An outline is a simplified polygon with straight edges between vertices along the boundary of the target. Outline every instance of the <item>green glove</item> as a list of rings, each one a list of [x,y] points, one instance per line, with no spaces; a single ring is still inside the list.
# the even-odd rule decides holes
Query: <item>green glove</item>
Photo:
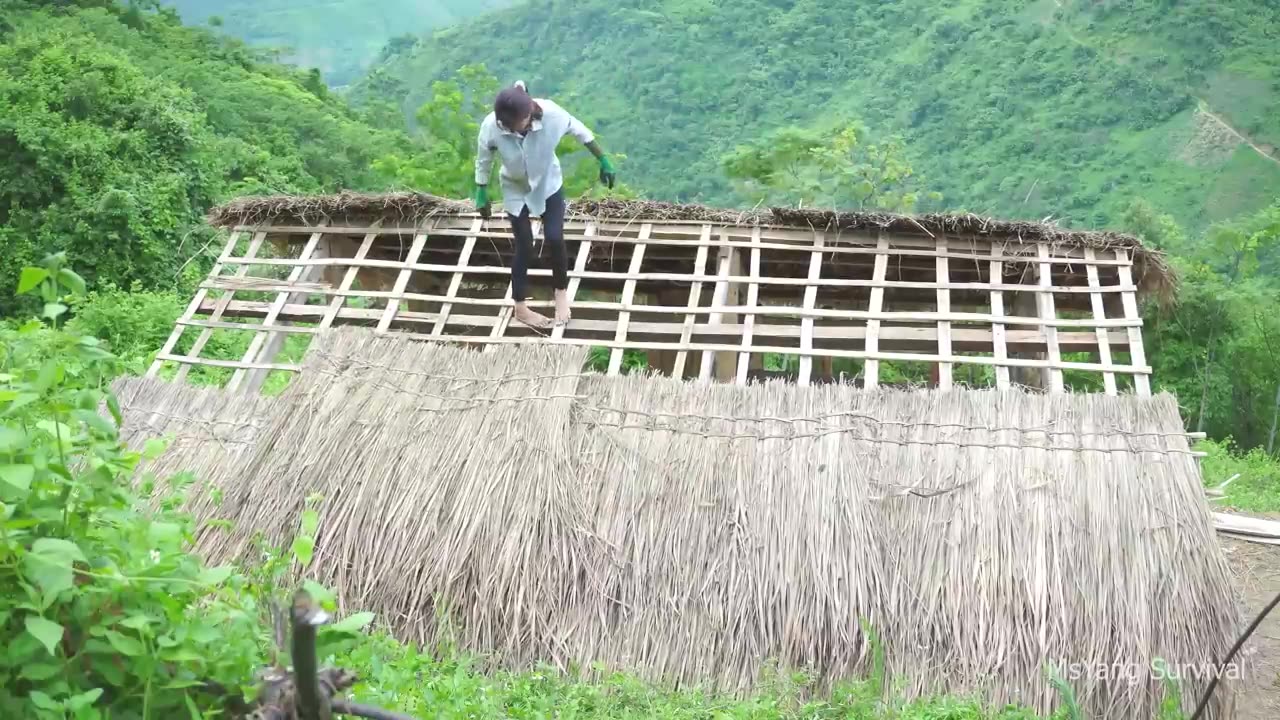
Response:
[[[611,189],[615,186],[616,173],[612,164],[608,157],[602,155],[599,159],[601,169],[600,172],[600,178],[601,182]]]
[[[477,210],[483,219],[489,219],[491,215],[490,202],[487,191],[487,186],[483,185],[477,185],[473,196],[473,200]]]

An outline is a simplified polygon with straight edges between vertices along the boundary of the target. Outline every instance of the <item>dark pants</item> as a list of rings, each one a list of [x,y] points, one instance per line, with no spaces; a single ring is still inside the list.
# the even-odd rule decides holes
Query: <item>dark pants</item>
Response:
[[[554,288],[558,290],[567,289],[568,283],[566,253],[564,239],[564,224],[565,204],[562,189],[546,199],[546,207],[542,217],[545,242],[551,248]],[[515,302],[523,302],[527,297],[527,272],[532,252],[533,236],[529,210],[526,205],[518,218],[508,213],[515,239],[515,256],[512,271],[512,297]]]

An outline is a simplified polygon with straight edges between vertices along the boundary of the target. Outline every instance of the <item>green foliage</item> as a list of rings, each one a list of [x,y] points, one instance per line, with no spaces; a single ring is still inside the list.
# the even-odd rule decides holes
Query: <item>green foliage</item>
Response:
[[[722,173],[722,157],[790,127],[802,133],[831,126],[831,118],[858,117],[878,135],[903,137],[907,164],[954,208],[1037,220],[1051,216],[1065,224],[1084,227],[1115,225],[1132,200],[1143,198],[1194,232],[1221,218],[1214,209],[1232,203],[1232,215],[1256,211],[1280,188],[1280,163],[1265,160],[1213,124],[1197,125],[1197,100],[1263,145],[1280,146],[1276,53],[1267,30],[1280,22],[1275,4],[1256,0],[1227,4],[1195,0],[1170,6],[1157,0],[1127,3],[1123,13],[1107,3],[1068,3],[1063,11],[1051,0],[963,0],[943,7],[920,0],[887,3],[747,0],[737,3],[587,0],[567,9],[552,0],[532,0],[401,46],[351,89],[354,98],[416,108],[430,93],[430,83],[464,65],[483,62],[505,81],[521,76],[540,92],[590,114],[617,150],[633,158],[627,175],[640,192],[655,199],[749,205],[754,198]],[[537,57],[531,62],[527,42],[509,38],[536,39]],[[921,198],[920,209],[939,208]]]
[[[118,370],[118,360],[93,337],[60,330],[57,323],[84,283],[63,265],[63,256],[51,256],[41,267],[24,269],[24,289],[44,302],[46,322],[32,321],[15,330],[4,330],[0,371],[0,588],[0,632],[5,650],[0,656],[0,716],[79,719],[188,716],[188,702],[208,707],[211,700],[202,683],[215,680],[232,689],[249,680],[260,657],[253,600],[232,568],[207,568],[184,549],[195,531],[190,519],[173,511],[176,494],[191,478],[181,475],[162,482],[146,474],[136,495],[129,482],[139,464],[163,451],[164,442],[149,442],[143,453],[131,452],[118,439],[121,409],[104,385]],[[162,499],[155,511],[143,512],[143,498],[154,489]]]
[[[405,30],[421,31],[429,28],[443,27],[509,4],[511,0],[435,0],[428,2],[413,0],[380,0],[374,3],[355,0],[335,0],[319,6],[305,0],[165,0],[165,4],[175,7],[184,21],[190,24],[207,23],[274,54],[284,61],[319,69],[334,85],[344,85],[353,80],[378,58],[386,44],[406,42],[403,36],[393,37]]]
[[[739,147],[723,159],[724,172],[730,178],[739,182],[738,190],[755,203],[817,205],[858,209],[875,209],[903,212],[914,211],[918,198],[917,193],[904,190],[912,180],[912,169],[905,159],[902,139],[896,136],[879,143],[867,143],[867,129],[860,122],[850,121],[825,130],[785,127],[750,145]],[[940,194],[930,193],[930,201],[941,201]]]
[[[18,5],[4,12],[14,30],[0,38],[0,145],[0,252],[8,260],[0,268],[0,317],[32,311],[12,294],[18,269],[50,253],[65,251],[82,260],[86,282],[95,286],[106,280],[128,288],[135,280],[152,291],[176,287],[207,270],[209,259],[200,251],[213,236],[202,220],[210,205],[240,194],[377,189],[379,175],[371,168],[373,158],[410,148],[403,132],[374,130],[341,100],[328,94],[313,75],[259,62],[236,41],[218,39],[211,32],[182,27],[170,14],[147,14],[140,25],[117,3],[101,2],[77,9]]]
[[[1200,461],[1205,487],[1214,488],[1229,482],[1224,490],[1225,498],[1213,505],[1225,510],[1234,509],[1253,512],[1273,513],[1280,512],[1280,460],[1266,452],[1264,448],[1256,447],[1244,451],[1230,437],[1222,441],[1206,440],[1198,443],[1196,449],[1206,452],[1208,456]]]

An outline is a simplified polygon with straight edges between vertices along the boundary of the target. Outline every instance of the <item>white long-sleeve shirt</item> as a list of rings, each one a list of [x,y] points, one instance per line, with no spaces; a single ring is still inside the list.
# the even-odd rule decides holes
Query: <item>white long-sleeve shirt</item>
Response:
[[[482,121],[478,135],[475,168],[475,182],[481,185],[489,184],[493,156],[496,152],[502,164],[500,175],[504,210],[518,217],[527,204],[531,217],[540,217],[545,211],[545,200],[562,187],[563,181],[561,166],[555,151],[558,144],[565,135],[572,134],[585,145],[595,140],[592,132],[575,117],[552,101],[545,99],[534,99],[542,110],[542,118],[533,120],[526,136],[503,128],[492,112]]]

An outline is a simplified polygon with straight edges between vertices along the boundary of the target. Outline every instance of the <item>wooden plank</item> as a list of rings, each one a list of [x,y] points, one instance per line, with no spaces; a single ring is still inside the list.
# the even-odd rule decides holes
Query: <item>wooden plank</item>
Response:
[[[628,337],[643,335],[674,335],[694,337],[719,337],[740,338],[745,327],[740,323],[717,323],[638,322],[633,319],[629,324]],[[880,347],[905,345],[937,346],[937,327],[925,327],[882,325],[878,332]],[[953,346],[975,349],[991,348],[992,332],[983,328],[952,328],[951,333]],[[813,327],[813,338],[838,341],[857,341],[866,339],[866,328],[859,326],[830,325]],[[791,324],[757,323],[752,336],[793,340],[802,337],[802,326]],[[604,337],[615,336],[616,319],[582,319],[575,319],[575,330]],[[1096,335],[1092,332],[1059,333],[1060,348],[1081,351],[1096,348]],[[287,320],[315,321],[324,315],[325,307],[287,304],[280,317]],[[1044,347],[1044,334],[1037,329],[1007,331],[1009,346]],[[268,304],[235,300],[223,315],[261,318],[268,310]],[[344,308],[338,318],[366,324],[380,317],[382,310]],[[436,324],[438,313],[404,311],[396,315],[399,324]],[[456,322],[467,327],[491,327],[496,320],[495,315],[455,315]],[[1107,335],[1113,347],[1127,347],[1128,335],[1124,330],[1113,330]],[[234,329],[248,331],[266,331],[261,325],[238,323],[220,323]],[[315,329],[278,326],[277,331],[314,333]],[[204,326],[202,322],[193,320],[189,324]],[[667,349],[678,350],[678,343]]]
[[[476,235],[471,235],[466,238],[454,273],[452,277],[437,321],[432,333],[432,337],[440,337],[448,323],[453,306],[468,267],[469,261],[477,240]],[[510,284],[508,283],[507,299],[510,299]],[[482,226],[482,219],[472,227]]]
[[[285,325],[270,327],[261,324],[257,324],[216,321],[189,320],[181,318],[175,322],[180,325],[192,327],[223,329],[242,331],[250,331],[260,333],[307,334],[312,335],[316,334],[316,328]],[[224,312],[222,315],[226,316],[230,313]]]
[[[348,293],[358,274],[360,267],[353,264],[346,271],[339,287],[340,293],[335,295],[329,305],[326,313],[320,322],[319,329],[322,332],[331,326],[343,304]],[[354,260],[359,261],[365,259],[377,235],[369,232],[365,237],[358,249]],[[393,292],[379,293],[386,296],[389,301],[397,295]]]
[[[268,266],[337,266],[382,269],[405,269],[425,273],[449,273],[463,270],[474,275],[509,276],[510,268],[497,265],[476,265],[429,263],[409,263],[376,259],[323,258],[304,261],[293,259],[263,259],[252,264]],[[723,276],[698,273],[673,273],[655,272],[633,273],[581,270],[575,268],[567,274],[572,279],[619,281],[634,280],[648,282],[704,282],[725,281],[730,283],[749,284],[752,280],[751,276],[734,273]],[[991,283],[973,282],[946,282],[854,279],[833,277],[814,281],[817,286],[827,288],[887,288],[932,291],[942,289],[955,291],[989,292]],[[1103,286],[1096,288],[1069,285],[1029,286],[1001,284],[999,290],[1039,293],[1090,295],[1097,293],[1119,294],[1138,290],[1132,284]],[[784,287],[807,287],[812,283],[806,278],[760,276],[755,281],[761,285]],[[528,272],[530,277],[550,277],[551,269],[531,268]],[[988,256],[963,256],[966,261],[989,260]],[[758,245],[744,244],[740,249],[761,250]],[[834,252],[833,248],[825,246],[823,253]],[[474,246],[474,238],[468,237],[467,242]],[[715,247],[714,242],[700,247]],[[942,261],[952,256],[938,256]]]
[[[825,234],[821,231],[815,231],[814,244],[815,249],[811,254],[807,280],[803,303],[803,309],[812,310],[815,306],[818,287],[817,283],[821,278],[821,267],[823,256],[823,247],[825,243]],[[805,353],[800,356],[797,383],[802,386],[810,385],[812,375],[813,355],[807,354],[813,350],[813,318],[802,318],[801,350]]]
[[[947,313],[907,311],[870,313],[870,311],[807,309],[796,306],[762,306],[754,310],[758,316],[782,317],[919,322],[935,323],[940,320],[967,323],[989,323],[997,320],[996,316],[986,313],[960,312],[954,311]],[[1039,327],[1121,328],[1141,327],[1142,319],[1108,319],[1099,322],[1091,318],[1067,318],[1047,319],[1029,316],[1004,316],[999,318],[1005,325],[1027,325]],[[660,314],[687,315],[688,307],[600,301],[577,303],[582,309],[639,312]],[[391,291],[357,291],[328,288],[315,288],[310,293],[331,296],[360,297],[374,299],[391,297]],[[716,303],[699,309],[723,315],[735,315],[752,310],[747,306]],[[509,294],[507,299],[485,298],[468,298],[464,301],[469,305],[502,307],[510,305]],[[459,300],[444,295],[417,293],[404,293],[404,299],[427,301]],[[262,283],[256,285],[255,290],[267,292],[292,289],[288,285],[263,279]],[[553,307],[551,301],[529,301],[529,307]],[[214,289],[222,287],[214,280],[207,285]],[[728,272],[720,280],[727,285]]]
[[[1099,358],[1100,362],[1105,365],[1112,364],[1111,350],[1106,331],[1101,328],[1096,329]],[[1094,319],[1103,321],[1106,317],[1103,299],[1099,293],[1092,293],[1090,297]],[[1115,396],[1118,392],[1114,373],[1103,373],[1105,395]],[[1100,287],[1099,274],[1096,266],[1089,264],[1086,268],[1090,288]],[[1095,260],[1095,251],[1091,246],[1084,249],[1086,260]]]
[[[879,387],[879,336],[884,290],[880,287],[872,288],[868,307],[867,330],[865,349],[869,356],[864,363],[864,388],[869,389]],[[889,243],[886,233],[880,232],[878,239],[877,249],[886,251],[876,255],[874,264],[873,281],[884,282],[887,270]]]
[[[948,356],[952,355],[951,332],[951,325],[949,321],[942,320],[937,323],[938,339],[938,353],[943,356]],[[953,366],[949,363],[938,363],[939,374],[938,387],[940,391],[948,391],[952,389],[953,377]],[[936,260],[936,269],[938,284],[945,284],[949,282],[949,259],[939,256]],[[940,313],[950,313],[950,290],[941,287],[937,291],[937,308]],[[940,236],[937,241],[938,250],[945,251],[947,246],[947,237]]]
[[[747,385],[747,377],[750,364],[753,332],[756,317],[755,311],[759,304],[759,286],[756,281],[760,276],[760,252],[759,248],[753,248],[750,257],[750,271],[749,276],[751,280],[748,285],[747,300],[748,310],[745,317],[741,345],[742,349],[738,357],[735,385],[743,386]],[[754,236],[758,238],[759,227],[753,229]]]
[[[591,241],[585,240],[580,243],[575,261],[573,274],[579,274],[584,271],[589,258],[592,245]],[[574,305],[581,281],[580,275],[576,277],[571,274],[566,292],[570,306]],[[552,327],[552,338],[562,338],[567,326],[562,324]]]
[[[197,358],[212,335],[213,328],[204,328],[196,339],[187,356]],[[211,320],[216,321],[220,319],[222,313],[233,299],[234,291],[228,291],[218,299],[210,316]],[[247,249],[246,258],[253,258],[260,249],[266,237],[266,232],[261,232],[253,236]],[[183,364],[178,368],[174,378],[175,382],[180,383],[184,381],[189,371],[190,364]],[[246,276],[250,268],[250,264],[241,264],[232,277],[241,278]]]
[[[997,362],[995,369],[997,388],[1004,391],[1011,387],[1009,367],[1005,362],[1008,358],[1006,339],[1006,326],[1002,320],[1005,314],[1002,290],[998,289],[1002,284],[997,281],[1003,277],[1003,262],[999,259],[1000,255],[998,249],[993,246],[989,267],[991,286],[991,294],[993,354]]]
[[[279,343],[269,342],[285,336],[271,332],[255,334],[242,357],[242,362],[246,363],[255,361],[270,362],[274,357],[257,357],[264,346],[274,349],[278,347]],[[300,293],[279,292],[273,301],[271,308],[263,320],[263,327],[274,328],[280,312],[292,297],[296,298]],[[300,259],[309,259],[319,245],[324,235],[323,231],[316,231],[309,239],[300,254]],[[233,374],[225,389],[230,393],[236,392],[245,378],[246,372],[238,368]],[[294,266],[290,273],[286,282],[295,283],[301,279],[305,270],[312,270],[301,266]],[[260,379],[249,390],[254,393],[261,385]],[[261,379],[265,378],[265,374],[261,374]]]
[[[1146,364],[1140,325],[1128,327],[1131,363],[1137,367],[1144,367]],[[1136,301],[1135,294],[1131,292],[1126,292],[1121,295],[1125,314],[1126,320],[1142,322]],[[1140,396],[1146,397],[1151,395],[1149,378],[1144,373],[1136,373],[1134,377],[1136,393]],[[1123,264],[1118,271],[1120,283],[1132,285],[1132,279],[1131,268],[1129,264]],[[1116,260],[1123,260],[1127,262],[1129,258],[1124,250],[1115,250]]]
[[[155,377],[163,365],[160,355],[171,355],[184,330],[184,321],[189,321],[202,305],[208,293],[207,289],[200,287],[197,291],[180,318],[145,375],[147,377]],[[217,276],[224,267],[225,259],[233,255],[241,234],[239,230],[230,233],[229,238],[222,252],[210,271],[209,276]]]
[[[873,359],[933,362],[944,361],[960,364],[993,365],[996,361],[993,357],[973,356],[943,357],[929,353],[905,353],[879,352]],[[631,340],[621,344],[609,339],[574,338],[564,340],[561,344],[631,348],[641,350],[677,350],[681,346],[676,342],[642,342]],[[381,309],[342,308],[338,318],[365,324],[380,317]],[[324,309],[313,306],[299,305],[285,308],[281,316],[298,320],[314,319],[324,313]],[[732,337],[742,326],[707,323],[695,326],[695,333],[712,334]],[[690,343],[689,350],[693,352],[736,352],[741,349],[737,343]],[[913,340],[928,339],[937,329],[928,328],[897,328],[894,333]],[[432,323],[435,317],[433,313],[415,313],[406,311],[397,315],[400,322]],[[824,356],[866,359],[871,355],[864,350],[823,350]],[[1091,363],[1060,362],[1059,368],[1102,372],[1109,367]],[[757,346],[753,348],[758,352],[775,352],[788,355],[800,355],[798,346]],[[1007,364],[1018,367],[1040,368],[1047,365],[1047,361],[1010,359]],[[240,308],[234,304],[229,310],[249,314],[255,309],[253,301],[238,301]],[[478,326],[490,325],[498,321],[492,316],[476,316],[466,318]],[[678,325],[671,323],[648,323],[645,330],[666,328],[673,336]],[[815,327],[815,335],[829,334],[839,338],[841,327]],[[476,337],[444,336],[446,341],[475,342]],[[613,321],[584,321],[584,328],[587,323],[605,323],[594,327],[610,329]],[[1132,372],[1134,368],[1126,366],[1112,366],[1109,370]],[[267,303],[256,303],[257,314],[265,313]],[[406,336],[436,340],[424,334],[406,333]],[[1027,338],[1043,335],[1037,331],[1025,331]],[[756,334],[761,335],[768,326],[756,325]],[[846,328],[852,338],[860,328]],[[535,335],[528,339],[552,340]],[[880,332],[889,335],[889,329],[882,328]],[[952,330],[953,336],[966,331]],[[1093,336],[1090,332],[1087,339],[1092,342]],[[1151,368],[1142,368],[1147,373]]]
[[[168,354],[161,354],[156,357],[162,360],[180,363],[182,367],[201,366],[244,370],[283,371],[297,372],[302,370],[302,366],[289,364],[266,363],[220,360],[190,356],[180,356]]]
[[[678,350],[673,368],[672,376],[681,380],[684,376],[688,353],[683,346],[691,341],[692,330],[696,320],[696,315],[694,311],[698,306],[704,281],[696,280],[692,282],[687,305],[689,312],[684,320],[681,337],[681,349]],[[695,275],[702,275],[705,270],[709,245],[703,245],[698,247],[695,259]],[[702,237],[704,241],[709,239],[712,228],[711,224],[703,224],[702,229]]]
[[[413,272],[408,266],[416,263],[427,242],[428,236],[425,232],[414,237],[405,262],[406,267],[402,268],[393,286],[392,295],[387,299],[387,303],[375,331],[379,334],[386,334],[394,320],[400,304],[403,300],[402,294],[406,291]],[[477,227],[480,221],[476,223]]]
[[[611,351],[607,374],[611,376],[619,375],[621,369],[624,353],[623,347],[616,347]],[[624,311],[619,314],[615,337],[615,341],[619,343],[625,343],[630,315],[630,311]],[[633,249],[630,265],[630,272],[633,276],[639,273],[642,266],[645,244],[636,244]],[[630,305],[634,300],[636,280],[626,280],[622,296],[622,305]],[[641,239],[647,238],[652,228],[651,224],[647,223],[641,228],[640,235]]]
[[[1055,394],[1065,392],[1062,370],[1054,366],[1061,360],[1056,327],[1047,325],[1044,329],[1046,335],[1050,392]],[[1048,246],[1040,243],[1038,250],[1041,261],[1038,266],[1040,288],[1044,288],[1050,285],[1051,264]],[[1056,313],[1053,293],[1040,293],[1037,297],[1041,317],[1047,320],[1056,318]]]

